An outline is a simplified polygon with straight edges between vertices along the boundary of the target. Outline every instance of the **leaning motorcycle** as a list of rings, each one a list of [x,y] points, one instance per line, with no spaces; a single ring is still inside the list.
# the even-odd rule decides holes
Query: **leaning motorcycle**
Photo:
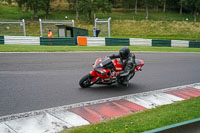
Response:
[[[79,80],[79,85],[83,88],[89,87],[90,86],[94,84],[105,84],[110,85],[117,82],[117,76],[119,72],[123,71],[123,66],[120,60],[121,59],[113,59],[113,60],[108,57],[97,58],[94,64],[92,64],[93,66],[93,70],[88,74],[81,78],[80,82]],[[129,80],[132,79],[135,74],[135,72],[140,71],[141,71],[144,64],[144,61],[141,59],[135,59],[136,66],[135,69],[133,68],[134,73],[131,73],[129,79]]]

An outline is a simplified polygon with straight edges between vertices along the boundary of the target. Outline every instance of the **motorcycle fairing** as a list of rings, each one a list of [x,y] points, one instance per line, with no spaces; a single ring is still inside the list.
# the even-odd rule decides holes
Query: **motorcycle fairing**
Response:
[[[144,61],[140,59],[135,59],[136,67],[135,68],[135,72],[140,71],[141,71],[142,66],[143,68],[144,62]]]
[[[124,69],[124,68],[122,64],[119,59],[116,59],[112,60],[108,57],[101,57],[103,58],[98,58],[93,65],[94,70],[90,71],[90,75],[94,78],[91,79],[91,84],[98,83],[112,83],[115,79],[116,81],[116,77],[118,73]],[[140,59],[136,59],[135,61],[136,63],[135,72],[141,70],[141,68],[144,64],[144,61]]]

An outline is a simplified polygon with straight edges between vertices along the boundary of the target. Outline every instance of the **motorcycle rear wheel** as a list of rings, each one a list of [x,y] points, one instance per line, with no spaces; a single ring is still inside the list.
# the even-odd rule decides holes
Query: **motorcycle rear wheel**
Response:
[[[83,88],[89,87],[89,86],[93,85],[91,82],[91,81],[93,77],[94,76],[92,76],[89,74],[88,74],[81,78],[80,82],[79,80],[79,85]]]

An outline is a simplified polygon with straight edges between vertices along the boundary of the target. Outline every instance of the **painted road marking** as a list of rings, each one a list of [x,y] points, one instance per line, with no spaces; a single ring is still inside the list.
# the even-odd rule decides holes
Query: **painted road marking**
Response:
[[[184,99],[176,96],[165,93],[158,93],[154,95],[158,95],[158,96],[166,98],[174,102],[179,101],[185,100]]]
[[[192,97],[179,93],[181,92],[175,91],[168,91],[170,92],[165,92],[179,97],[180,97],[186,100],[187,99],[191,98]]]
[[[134,112],[145,110],[148,109],[144,107],[134,103],[127,100],[122,99],[114,102],[124,106]]]
[[[11,129],[6,125],[4,123],[0,123],[0,133],[17,133]]]
[[[157,106],[163,105],[170,104],[176,101],[180,101],[184,99],[168,94],[164,93],[156,93],[154,94],[147,95],[141,96],[135,96],[134,98],[126,99],[132,102],[145,107],[151,109],[149,108],[153,108]]]
[[[191,93],[195,94],[195,98],[196,97],[200,96],[200,90],[199,89],[191,88],[193,87],[189,87],[185,89]]]
[[[51,113],[52,115],[66,122],[72,126],[79,126],[86,125],[90,124],[90,123],[78,115],[74,113],[70,112],[66,110],[62,110],[58,111]]]
[[[199,89],[200,89],[200,86],[194,86],[194,88]]]
[[[165,105],[165,104],[169,104],[174,103],[172,101],[165,98],[161,97],[158,95],[152,94],[154,95],[151,95],[143,96],[137,97],[146,101],[148,101],[152,103],[156,106]]]
[[[148,109],[154,108],[156,106],[154,104],[148,101],[146,101],[137,97],[132,97],[134,98],[125,99],[131,102],[135,103],[144,107]]]
[[[45,113],[43,114],[26,118],[24,118],[13,120],[6,122],[7,125],[10,125],[8,126],[13,128],[12,129],[18,133],[46,133],[59,132],[63,130],[65,128],[69,128],[72,126],[58,119],[47,113]]]
[[[87,120],[91,123],[94,123],[99,122],[103,120],[101,116],[96,112],[87,108],[88,107],[77,107],[79,108],[75,108],[68,110],[78,115]]]
[[[109,118],[116,117],[129,114],[131,113],[129,109],[121,105],[117,104],[113,102],[108,102],[104,103],[98,104],[88,106],[88,108],[96,112],[101,115],[101,117],[105,119]]]
[[[179,90],[175,90],[166,92],[166,93],[174,95],[180,97],[184,99],[188,99],[193,97],[197,97],[200,96],[200,94],[199,90],[194,88],[188,87],[189,88],[184,88]]]

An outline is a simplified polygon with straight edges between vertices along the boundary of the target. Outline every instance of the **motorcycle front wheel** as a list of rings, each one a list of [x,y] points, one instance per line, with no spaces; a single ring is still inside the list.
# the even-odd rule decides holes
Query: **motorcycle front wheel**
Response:
[[[79,85],[83,88],[89,87],[89,86],[93,85],[91,82],[91,81],[93,77],[94,76],[92,76],[89,74],[88,74],[81,78],[80,82],[79,80]]]

